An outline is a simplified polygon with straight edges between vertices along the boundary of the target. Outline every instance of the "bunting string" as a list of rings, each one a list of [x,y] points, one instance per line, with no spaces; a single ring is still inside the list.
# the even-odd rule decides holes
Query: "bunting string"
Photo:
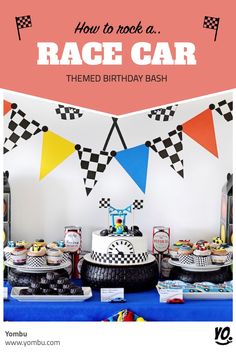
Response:
[[[212,112],[214,111],[228,122],[232,121],[233,117],[233,102],[225,99],[214,104],[210,104],[208,108],[170,131],[163,137],[159,136],[150,141],[140,145],[128,148],[118,124],[118,118],[112,117],[112,125],[109,131],[104,145],[102,150],[95,151],[88,147],[83,147],[79,144],[75,144],[52,132],[46,127],[41,127],[40,123],[35,120],[28,119],[26,113],[18,108],[17,104],[6,101],[4,101],[4,116],[10,112],[10,120],[6,130],[4,145],[4,154],[14,149],[24,141],[28,140],[35,135],[41,132],[43,133],[43,139],[40,174],[40,179],[42,179],[52,171],[67,158],[73,153],[77,151],[83,176],[84,185],[87,196],[90,194],[100,177],[106,170],[114,157],[144,194],[146,190],[146,184],[148,164],[149,150],[153,151],[164,160],[168,161],[171,168],[184,179],[183,140],[183,134],[187,135],[205,149],[216,157],[218,157],[218,153]],[[155,109],[148,113],[148,117],[160,122],[166,122],[173,118],[177,109],[178,105],[174,105]],[[54,109],[62,120],[71,120],[82,117],[83,113],[79,109],[58,104],[58,108]],[[124,148],[120,151],[106,151],[115,129]],[[110,208],[110,200],[103,198],[100,202],[100,207]],[[135,210],[142,208],[142,201],[136,200],[132,206]]]

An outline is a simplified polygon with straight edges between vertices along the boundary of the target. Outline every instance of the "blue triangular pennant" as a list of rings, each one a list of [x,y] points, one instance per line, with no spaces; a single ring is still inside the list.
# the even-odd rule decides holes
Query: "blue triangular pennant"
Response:
[[[135,147],[123,150],[117,153],[115,157],[116,159],[138,186],[142,191],[144,194],[145,192],[146,187],[147,169],[148,164],[149,148],[144,144]]]

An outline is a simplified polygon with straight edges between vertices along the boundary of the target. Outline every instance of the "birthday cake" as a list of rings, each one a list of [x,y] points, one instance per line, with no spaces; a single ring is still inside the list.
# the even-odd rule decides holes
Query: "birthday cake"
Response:
[[[81,271],[82,280],[84,284],[96,289],[103,287],[121,287],[128,291],[138,291],[155,286],[157,279],[157,263],[155,257],[147,252],[147,240],[138,227],[134,225],[134,217],[132,221],[133,226],[129,228],[126,224],[126,216],[133,213],[134,205],[131,205],[123,209],[118,209],[108,205],[109,218],[111,218],[111,225],[106,229],[94,231],[92,234],[92,246],[91,253],[85,255]]]
[[[102,264],[129,265],[140,264],[147,261],[148,257],[147,246],[147,239],[143,236],[134,236],[133,232],[129,232],[122,234],[118,234],[112,233],[106,236],[101,236],[101,231],[94,231],[92,235],[92,248],[91,257],[93,260]]]

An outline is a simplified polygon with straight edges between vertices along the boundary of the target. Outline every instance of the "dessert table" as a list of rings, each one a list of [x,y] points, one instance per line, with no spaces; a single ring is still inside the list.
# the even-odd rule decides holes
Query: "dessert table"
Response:
[[[224,321],[232,321],[232,300],[186,300],[184,304],[168,304],[159,302],[159,296],[156,289],[137,293],[125,293],[126,303],[104,303],[100,302],[100,292],[92,290],[93,297],[83,302],[20,302],[10,297],[11,288],[6,281],[3,285],[8,287],[9,294],[8,301],[4,301],[4,321],[72,321],[100,321],[124,309],[128,309],[134,312],[148,321],[215,321],[219,322]],[[81,285],[80,281],[75,281],[75,283]]]

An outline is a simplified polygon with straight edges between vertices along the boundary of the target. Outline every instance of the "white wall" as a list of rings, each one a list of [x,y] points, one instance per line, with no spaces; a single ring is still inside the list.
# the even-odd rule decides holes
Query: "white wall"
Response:
[[[134,199],[144,199],[144,209],[136,212],[135,221],[148,238],[149,248],[151,248],[152,229],[154,225],[170,226],[172,240],[189,238],[195,240],[204,238],[209,239],[219,232],[221,188],[225,181],[227,173],[232,171],[232,122],[226,122],[218,113],[214,112],[214,122],[219,155],[218,159],[184,134],[184,166],[185,178],[183,179],[170,168],[168,160],[163,160],[150,149],[146,192],[145,196],[114,158],[88,197],[85,192],[78,156],[76,152],[72,155],[41,181],[39,179],[42,142],[42,134],[37,135],[4,156],[4,170],[9,170],[12,195],[12,238],[31,240],[41,237],[48,241],[62,239],[65,225],[81,225],[83,229],[83,250],[89,250],[91,246],[91,230],[107,227],[107,210],[98,208],[98,202],[101,197],[110,197],[114,206],[122,208],[132,203]],[[54,113],[58,103],[4,91],[4,99],[18,104],[28,117],[48,126],[50,130],[75,143],[95,149],[102,149],[112,122],[110,116],[83,110],[83,118],[72,121],[63,121]],[[224,98],[232,100],[232,94],[226,93],[191,101],[179,105],[173,120],[166,123],[158,122],[147,117],[147,113],[138,113],[119,119],[119,125],[128,146],[132,147],[141,144],[158,136],[164,137],[172,129],[208,108],[209,104],[218,102]],[[107,150],[123,150],[115,131]],[[9,112],[4,118],[4,128],[6,132],[10,116]]]

